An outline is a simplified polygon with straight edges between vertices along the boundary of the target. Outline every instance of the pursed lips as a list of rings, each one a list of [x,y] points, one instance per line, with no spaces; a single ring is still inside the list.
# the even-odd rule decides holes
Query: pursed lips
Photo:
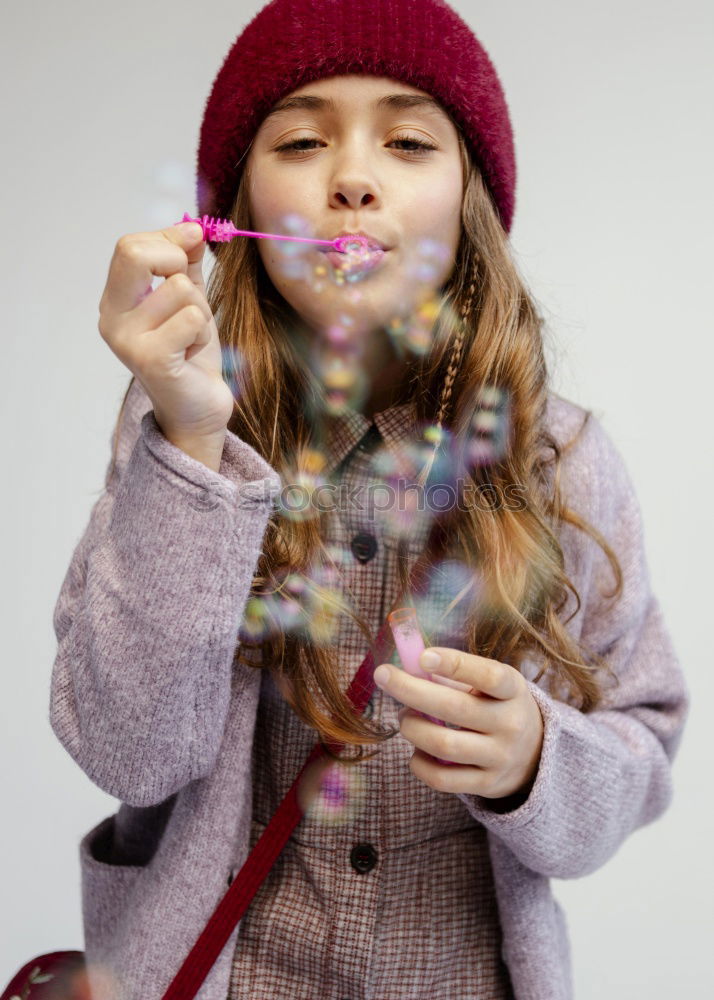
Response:
[[[339,239],[347,240],[354,239],[358,247],[361,247],[362,240],[367,240],[367,250],[371,252],[381,251],[382,252],[387,252],[389,248],[384,245],[380,240],[370,234],[363,231],[357,232],[341,231],[332,237],[333,241]],[[324,249],[329,251],[329,247]]]

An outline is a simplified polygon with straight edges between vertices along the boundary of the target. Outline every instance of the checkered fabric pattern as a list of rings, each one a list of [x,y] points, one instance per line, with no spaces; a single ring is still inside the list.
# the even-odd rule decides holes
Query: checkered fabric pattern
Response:
[[[350,796],[357,805],[337,823],[327,822],[318,809],[310,810],[301,820],[251,904],[239,927],[227,1000],[503,1000],[514,996],[507,967],[501,957],[501,932],[485,828],[472,818],[458,796],[430,789],[408,770],[413,746],[399,734],[381,746],[377,755],[354,769],[338,769],[350,776]],[[327,540],[349,554],[342,567],[345,592],[376,633],[397,594],[397,539],[388,516],[359,502],[359,488],[378,480],[383,454],[397,458],[416,431],[409,404],[377,413],[373,423],[354,411],[333,420],[327,445],[328,473],[357,499],[328,516]],[[255,845],[316,740],[316,733],[298,719],[264,670],[253,747],[253,818],[250,847]],[[344,691],[367,651],[364,637],[349,616],[343,617],[336,645],[336,667]],[[365,713],[398,728],[399,703],[377,688]],[[422,551],[428,529],[427,518],[416,519],[409,535],[411,553]],[[365,871],[353,863],[356,845],[362,845]],[[356,536],[362,537],[361,561],[350,553]]]

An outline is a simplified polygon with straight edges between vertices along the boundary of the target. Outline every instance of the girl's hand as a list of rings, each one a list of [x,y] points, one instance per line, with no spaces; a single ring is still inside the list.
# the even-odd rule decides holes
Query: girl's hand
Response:
[[[476,691],[470,693],[414,676],[389,664],[381,665],[375,673],[375,683],[406,706],[399,711],[400,731],[416,748],[410,760],[410,770],[428,786],[440,791],[475,794],[494,799],[518,794],[527,795],[537,774],[543,740],[543,718],[524,677],[511,665],[448,648],[429,648],[420,657],[420,666],[425,670],[468,685]],[[417,714],[412,708],[461,727],[457,730],[438,725]],[[459,767],[439,764],[435,756],[463,765]],[[378,681],[378,672],[388,671],[383,682]]]
[[[199,442],[224,436],[234,408],[233,394],[222,377],[222,353],[216,325],[206,298],[201,266],[205,245],[199,223],[185,223],[158,231],[123,235],[117,242],[99,308],[99,332],[110,348],[138,379],[154,405],[154,414],[165,435],[173,440]],[[151,292],[151,282],[155,274],[167,279]]]

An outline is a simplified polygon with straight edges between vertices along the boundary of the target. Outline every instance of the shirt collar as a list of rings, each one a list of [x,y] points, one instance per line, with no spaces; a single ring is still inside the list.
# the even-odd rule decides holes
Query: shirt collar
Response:
[[[323,472],[328,474],[332,472],[375,424],[387,448],[396,454],[402,443],[416,434],[416,421],[413,403],[409,402],[400,405],[390,407],[375,414],[372,420],[356,410],[346,409],[331,418],[328,428],[325,452],[327,460]]]

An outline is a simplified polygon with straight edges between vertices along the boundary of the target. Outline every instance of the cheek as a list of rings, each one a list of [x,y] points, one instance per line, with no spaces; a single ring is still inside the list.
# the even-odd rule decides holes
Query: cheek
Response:
[[[256,228],[265,231],[274,231],[270,228],[275,225],[274,221],[276,217],[280,215],[283,208],[281,198],[284,197],[279,186],[272,185],[268,177],[264,177],[256,183],[251,193],[250,204],[251,217]]]
[[[425,191],[420,199],[417,217],[420,232],[446,245],[452,251],[456,249],[461,229],[461,187],[447,181],[442,180]]]
[[[265,231],[277,231],[276,224],[278,218],[287,211],[291,197],[289,187],[271,168],[269,164],[260,164],[254,171],[252,183],[249,192],[249,202],[252,219],[256,228]]]
[[[405,201],[403,194],[400,200],[400,216],[403,221],[404,244],[402,248],[408,274],[415,266],[420,271],[419,263],[424,255],[433,269],[431,278],[439,285],[446,281],[452,269],[461,234],[462,175],[449,170],[431,173],[420,180],[418,187],[412,189]],[[431,243],[438,244],[436,248],[431,247]]]

